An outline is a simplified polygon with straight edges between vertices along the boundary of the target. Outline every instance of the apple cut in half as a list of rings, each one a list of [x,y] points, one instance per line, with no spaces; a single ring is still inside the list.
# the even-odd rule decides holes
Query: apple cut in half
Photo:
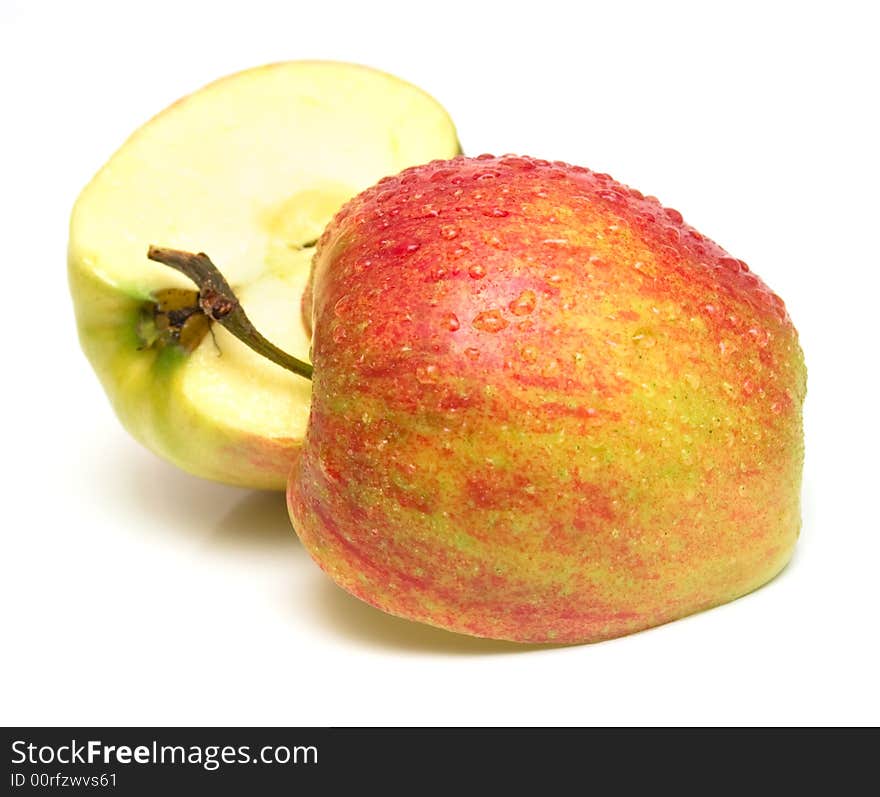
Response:
[[[149,245],[211,253],[223,265],[225,275],[252,321],[271,342],[300,359],[308,359],[310,338],[299,311],[316,240],[342,203],[383,177],[428,160],[449,158],[460,152],[455,129],[445,110],[425,92],[390,75],[361,66],[327,62],[286,62],[249,70],[220,80],[175,103],[135,132],[83,190],[72,213],[68,259],[70,283],[81,344],[126,429],[145,446],[192,474],[252,488],[284,489],[291,461],[300,446],[309,414],[310,382],[254,353],[200,311],[195,286],[179,273],[146,258]]]

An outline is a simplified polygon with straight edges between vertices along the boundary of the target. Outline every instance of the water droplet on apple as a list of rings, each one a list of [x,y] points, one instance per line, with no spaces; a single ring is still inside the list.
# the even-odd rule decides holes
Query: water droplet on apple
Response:
[[[666,208],[664,212],[667,217],[672,221],[677,224],[683,223],[683,218],[682,214],[678,211],[672,208]]]
[[[509,216],[509,211],[499,208],[494,208],[492,209],[483,210],[482,213],[484,216],[498,218],[503,218]]]
[[[470,265],[468,272],[469,276],[474,279],[481,279],[486,276],[486,271],[483,265],[479,263],[475,263]]]
[[[454,174],[454,170],[446,168],[444,169],[438,169],[433,172],[428,179],[431,182],[441,182],[446,180]]]
[[[448,240],[454,239],[458,234],[458,230],[454,226],[446,225],[440,228],[440,233],[441,237]]]
[[[417,367],[416,372],[416,377],[419,382],[423,384],[429,384],[436,383],[439,378],[439,370],[437,366],[433,364],[428,364],[430,365]]]
[[[698,389],[700,385],[700,378],[696,374],[690,373],[685,373],[684,378],[685,382],[694,390]]]
[[[617,203],[621,201],[623,198],[619,192],[612,189],[603,189],[596,192],[597,196],[609,202]]]
[[[758,347],[764,348],[769,344],[771,335],[768,331],[762,328],[753,327],[748,330],[748,333],[753,339]]]
[[[527,362],[533,362],[537,361],[539,354],[538,349],[533,346],[527,346],[522,349],[520,353],[523,360]]]
[[[553,358],[545,363],[541,373],[544,378],[554,378],[558,376],[561,369],[561,365],[558,359]]]
[[[464,350],[465,356],[469,359],[474,361],[478,359],[480,355],[479,349],[473,347],[469,347]]]
[[[741,270],[740,261],[731,257],[720,257],[717,262],[718,266],[730,272],[737,273]]]
[[[656,345],[656,340],[654,335],[650,330],[644,329],[640,329],[633,334],[632,338],[635,343],[641,347],[646,348],[650,348]]]
[[[442,320],[442,326],[446,329],[454,332],[460,328],[460,323],[458,317],[453,313],[446,313]]]
[[[784,321],[787,316],[787,311],[785,303],[779,296],[771,292],[769,294],[769,300],[776,311],[777,317]]]
[[[510,303],[509,308],[514,315],[521,316],[530,314],[534,311],[536,304],[536,296],[534,292],[530,290],[524,290],[519,296]]]
[[[349,296],[342,296],[334,305],[334,312],[339,317],[344,317],[349,311],[351,307],[352,301]]]
[[[535,170],[535,165],[531,160],[516,156],[506,156],[500,161],[502,165],[514,168],[523,171]]]
[[[501,311],[498,309],[491,309],[480,313],[475,317],[472,323],[475,328],[481,331],[492,333],[496,333],[502,330],[508,326],[507,320],[503,318]]]

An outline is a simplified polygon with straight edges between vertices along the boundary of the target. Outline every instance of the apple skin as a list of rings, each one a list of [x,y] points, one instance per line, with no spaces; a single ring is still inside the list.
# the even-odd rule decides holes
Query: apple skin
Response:
[[[797,335],[783,303],[747,267],[683,222],[680,213],[588,169],[526,158],[482,156],[428,164],[382,181],[347,204],[325,231],[313,262],[313,394],[305,442],[292,474],[287,496],[294,527],[314,559],[342,588],[386,612],[461,633],[520,642],[588,643],[638,631],[735,599],[771,580],[788,562],[799,534],[805,370]]]
[[[180,387],[187,353],[172,346],[161,349],[145,348],[137,333],[144,302],[139,297],[129,296],[82,268],[72,257],[69,272],[70,289],[80,307],[89,309],[78,313],[78,330],[81,347],[91,363],[120,421],[138,442],[184,470],[212,480],[255,489],[280,490],[286,484],[291,461],[303,442],[297,437],[270,438],[248,433],[232,424],[226,426],[207,416],[185,398],[185,392]]]

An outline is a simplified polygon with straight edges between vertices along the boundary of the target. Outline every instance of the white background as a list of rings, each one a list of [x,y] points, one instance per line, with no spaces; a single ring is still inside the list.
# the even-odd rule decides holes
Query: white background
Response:
[[[2,291],[2,638],[0,724],[875,724],[880,721],[878,641],[878,318],[880,198],[877,28],[868,3],[499,3],[259,3],[2,2],[0,195]],[[593,646],[535,650],[460,637],[383,615],[339,591],[314,567],[290,529],[282,497],[215,486],[180,473],[131,441],[117,423],[77,343],[65,276],[66,219],[78,191],[131,130],[171,101],[224,73],[274,60],[316,57],[361,62],[391,71],[428,89],[450,109],[467,153],[514,151],[583,163],[656,195],[755,269],[785,300],[800,331],[809,369],[803,534],[793,564],[769,587],[725,607],[634,636]]]

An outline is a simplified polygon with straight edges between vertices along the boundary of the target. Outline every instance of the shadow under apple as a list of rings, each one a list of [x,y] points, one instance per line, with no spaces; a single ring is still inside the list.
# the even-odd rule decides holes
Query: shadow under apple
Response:
[[[212,545],[228,549],[249,548],[258,547],[269,550],[288,551],[292,549],[304,553],[290,521],[284,494],[276,492],[251,492],[235,503],[223,517],[213,525],[214,533],[211,539]]]
[[[306,554],[289,521],[284,493],[254,491],[217,484],[187,474],[146,452],[123,446],[112,453],[101,457],[96,469],[105,489],[126,505],[126,512],[135,511],[151,518],[150,528],[200,541],[208,548],[234,556],[246,552],[269,554],[276,563],[278,555],[292,553],[307,566]],[[355,598],[337,586],[314,565],[308,610],[324,625],[358,645],[406,653],[460,656],[512,654],[557,649],[563,645],[530,645],[465,636],[388,615]],[[295,602],[290,602],[289,611],[300,616],[304,610],[301,590]],[[302,578],[303,572],[290,570],[291,578]]]
[[[256,491],[223,485],[191,476],[147,452],[124,447],[117,455],[102,457],[100,461],[101,480],[110,494],[117,495],[125,503],[127,512],[133,511],[151,519],[148,528],[185,537],[199,539],[208,547],[232,552],[245,549],[273,552],[294,550],[302,552],[302,548],[290,523],[284,493]]]
[[[346,637],[362,645],[408,653],[426,653],[457,656],[513,654],[558,649],[564,645],[532,645],[473,637],[454,633],[389,615],[361,601],[337,586],[324,575],[315,586],[315,599],[310,609],[322,620]]]

